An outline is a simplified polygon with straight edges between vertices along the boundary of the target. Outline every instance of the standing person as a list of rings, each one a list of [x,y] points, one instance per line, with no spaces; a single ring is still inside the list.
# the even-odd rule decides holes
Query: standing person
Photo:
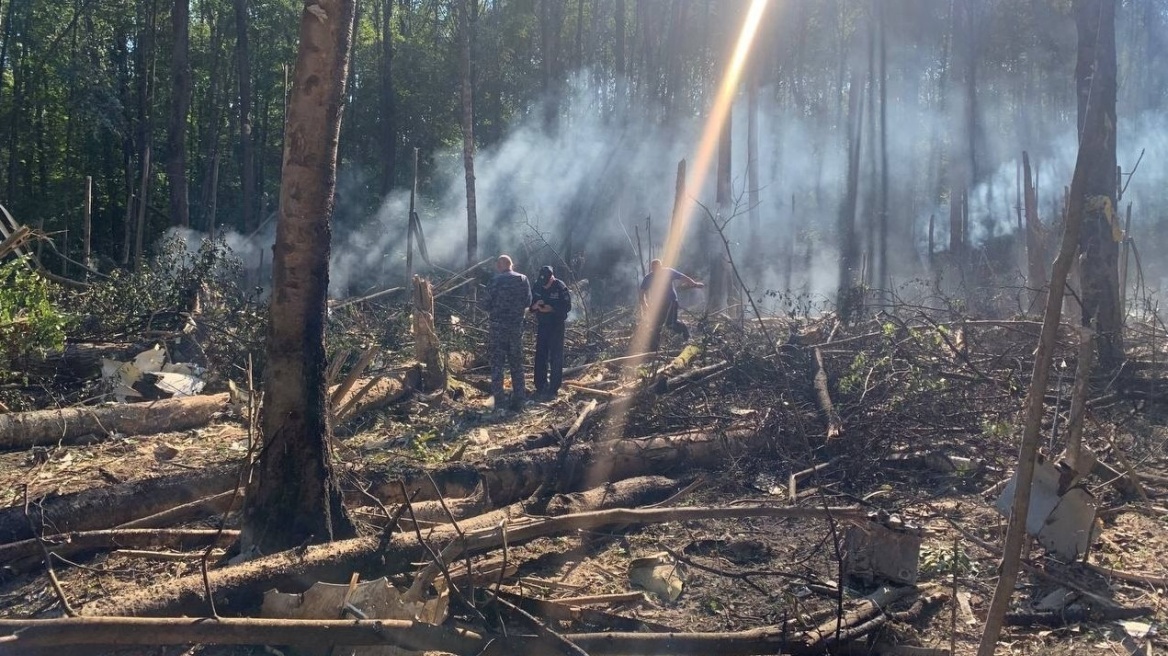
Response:
[[[529,310],[537,315],[536,349],[534,367],[534,383],[536,397],[542,400],[551,400],[555,398],[562,383],[566,319],[571,309],[570,291],[564,282],[555,277],[553,267],[546,265],[540,269],[536,284],[533,288],[533,303]]]
[[[530,286],[527,277],[513,270],[513,261],[508,255],[502,254],[496,260],[497,274],[492,278],[480,303],[480,308],[489,314],[488,352],[491,369],[491,390],[496,412],[506,407],[504,388],[505,367],[510,369],[512,388],[510,406],[511,410],[521,410],[525,400],[522,341],[524,319],[527,308],[532,305]]]
[[[650,264],[650,271],[643,279],[640,286],[640,298],[644,317],[648,321],[652,331],[650,350],[658,349],[661,327],[668,327],[675,332],[680,333],[687,341],[690,336],[688,328],[678,320],[679,303],[674,283],[680,281],[685,288],[701,288],[705,285],[674,269],[662,266],[660,259],[653,259]]]

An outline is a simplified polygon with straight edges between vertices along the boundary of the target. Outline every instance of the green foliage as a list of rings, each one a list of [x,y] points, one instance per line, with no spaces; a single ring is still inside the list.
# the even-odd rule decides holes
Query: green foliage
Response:
[[[926,578],[948,576],[953,576],[964,577],[978,574],[978,566],[962,548],[952,546],[940,547],[923,546],[920,555],[920,575]]]
[[[205,357],[208,364],[222,375],[237,377],[232,367],[246,367],[250,355],[258,371],[262,370],[263,341],[266,334],[266,304],[254,289],[245,284],[241,264],[223,240],[203,240],[196,246],[190,245],[178,236],[164,241],[157,255],[136,271],[115,270],[108,279],[97,280],[87,289],[72,293],[67,300],[76,315],[72,331],[79,337],[140,339],[155,332],[193,332],[201,352],[190,355]]]
[[[15,357],[32,353],[41,353],[62,348],[64,343],[66,318],[53,304],[50,284],[32,268],[26,258],[19,258],[0,265],[0,373],[6,373]]]

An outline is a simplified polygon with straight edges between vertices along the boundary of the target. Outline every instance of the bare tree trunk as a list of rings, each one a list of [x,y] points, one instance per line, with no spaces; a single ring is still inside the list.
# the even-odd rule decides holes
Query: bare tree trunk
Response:
[[[1052,271],[1051,282],[1026,405],[1025,425],[1018,458],[1015,492],[999,570],[999,576],[983,630],[977,656],[993,656],[1007,610],[1016,585],[1022,548],[1025,539],[1037,450],[1040,441],[1045,397],[1061,318],[1063,297],[1068,276],[1080,243],[1081,226],[1084,222],[1087,198],[1084,192],[1089,170],[1094,165],[1089,161],[1097,148],[1103,147],[1108,138],[1104,131],[1085,131],[1076,164],[1069,207],[1060,249]]]
[[[236,52],[238,87],[238,116],[240,136],[241,170],[241,203],[239,219],[240,230],[248,234],[258,226],[255,216],[255,176],[254,143],[252,138],[250,53],[248,33],[247,0],[233,0],[237,35]]]
[[[396,93],[392,76],[393,48],[392,16],[394,0],[384,0],[381,30],[382,45],[380,103],[379,119],[381,123],[381,152],[383,160],[383,172],[381,190],[382,195],[388,194],[394,185],[396,173],[397,136],[396,113]]]
[[[276,241],[273,251],[273,288],[263,415],[263,449],[246,496],[241,544],[244,552],[272,553],[307,543],[329,541],[354,534],[331,463],[332,432],[328,412],[324,342],[331,218],[335,196],[337,152],[349,52],[354,18],[354,0],[306,0],[300,23],[300,42],[287,121],[288,145],[284,154]]]
[[[876,255],[877,265],[876,288],[881,289],[891,289],[889,265],[889,169],[888,146],[888,121],[887,112],[888,98],[887,89],[888,83],[885,2],[879,0],[876,4],[878,15],[879,41],[878,64],[878,72],[880,88],[879,95],[880,147],[880,181],[878,227],[878,247]]]
[[[757,64],[750,64],[747,94],[747,176],[749,213],[750,261],[752,265],[757,261],[762,238],[760,206],[758,138],[758,86],[759,68]]]
[[[463,144],[463,160],[465,175],[467,218],[467,267],[473,266],[477,260],[478,242],[478,232],[474,164],[475,145],[474,140],[474,123],[473,92],[471,76],[471,31],[473,27],[470,20],[470,9],[468,5],[475,0],[461,0],[458,12],[461,53],[460,52],[462,120]]]
[[[83,217],[82,230],[82,255],[81,262],[87,267],[93,267],[91,250],[92,232],[92,176],[86,176],[86,183],[84,195]],[[88,278],[88,272],[85,277]]]
[[[615,106],[619,114],[624,109],[626,101],[627,87],[626,56],[626,21],[627,9],[626,0],[615,0],[615,42],[614,49],[616,84],[616,91]]]
[[[1033,184],[1031,168],[1028,152],[1023,151],[1023,196],[1026,236],[1027,262],[1027,286],[1031,291],[1030,311],[1034,311],[1038,308],[1046,308],[1046,263],[1045,238],[1041,222],[1038,215],[1036,190]]]
[[[1078,118],[1081,147],[1092,146],[1087,162],[1089,168],[1081,192],[1086,213],[1079,245],[1082,254],[1080,270],[1083,324],[1097,331],[1100,367],[1106,371],[1115,371],[1124,360],[1118,267],[1119,244],[1122,240],[1121,220],[1116,207],[1117,172],[1116,159],[1116,85],[1115,0],[1077,0],[1075,4],[1079,46],[1076,72],[1078,95]],[[1089,132],[1098,138],[1088,139]]]
[[[190,227],[188,196],[188,184],[186,174],[186,128],[192,93],[191,72],[189,61],[189,0],[175,0],[172,7],[173,51],[171,60],[173,84],[169,136],[167,174],[170,187],[170,220],[172,225]]]
[[[134,268],[139,269],[142,265],[144,254],[144,239],[147,223],[146,217],[148,208],[151,158],[151,148],[148,142],[145,146],[142,158],[142,174],[139,189],[135,235],[134,260]]]
[[[716,188],[716,220],[720,225],[729,219],[732,209],[731,187],[732,165],[732,112],[727,112],[719,137]],[[727,306],[730,278],[725,254],[722,249],[713,249],[709,249],[709,263],[710,269],[707,299],[707,313],[719,312]]]
[[[840,208],[838,222],[838,235],[840,251],[840,263],[837,299],[837,310],[842,321],[849,321],[858,309],[859,301],[857,297],[857,269],[860,256],[858,238],[855,221],[858,199],[859,178],[863,120],[863,105],[861,95],[861,74],[857,70],[853,75],[848,95],[849,101],[847,121],[848,159],[847,183],[844,201]]]

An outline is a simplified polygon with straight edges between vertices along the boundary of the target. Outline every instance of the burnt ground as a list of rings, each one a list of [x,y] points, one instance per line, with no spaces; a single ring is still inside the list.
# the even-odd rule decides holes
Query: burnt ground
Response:
[[[645,471],[698,482],[673,505],[787,504],[787,476],[819,463],[832,463],[800,482],[797,505],[812,507],[855,505],[892,514],[925,529],[918,584],[959,592],[909,621],[888,623],[872,641],[947,649],[953,639],[959,653],[973,653],[996,578],[997,556],[975,541],[1000,544],[1006,522],[991,508],[1001,482],[1012,473],[1038,325],[1030,320],[982,321],[915,310],[886,312],[877,319],[845,328],[828,319],[767,321],[774,346],[751,324],[702,323],[694,334],[703,351],[689,369],[727,361],[729,369],[665,395],[639,394],[622,431],[629,438],[750,424],[769,437],[767,452],[743,452],[728,445],[721,465],[703,470]],[[648,594],[644,601],[600,607],[611,613],[682,631],[728,631],[793,622],[792,627],[811,626],[834,612],[840,575],[837,545],[846,527],[822,521],[757,519],[672,523],[552,536],[510,548],[508,558],[520,571],[503,582],[526,594],[549,599],[630,591],[629,561],[666,551],[676,554],[684,590],[675,603]],[[455,377],[455,392],[445,397],[417,395],[338,428],[338,457],[351,480],[361,481],[363,470],[389,464],[436,467],[454,461],[476,462],[522,445],[527,437],[572,420],[588,401],[636,384],[670,357],[653,364],[594,365],[571,377],[583,389],[569,388],[558,400],[499,418],[489,414],[483,369],[471,366]],[[31,499],[240,461],[247,452],[247,431],[240,418],[228,416],[202,429],[150,436],[118,436],[96,444],[0,454],[0,506],[15,506]],[[1113,465],[1113,444],[1139,472],[1162,474],[1168,461],[1168,425],[1156,399],[1161,395],[1163,348],[1150,339],[1130,343],[1135,372],[1122,383],[1101,378],[1094,386],[1085,441]],[[1158,578],[1168,575],[1162,555],[1168,551],[1168,489],[1144,479],[1148,499],[1122,499],[1108,480],[1086,479],[1101,509],[1101,528],[1091,546],[1090,563]],[[1006,627],[998,654],[1159,653],[1168,647],[1168,638],[1139,635],[1136,625],[1100,621],[1038,627]],[[158,561],[106,552],[55,568],[73,606],[198,571],[197,559]],[[1150,606],[1153,613],[1139,619],[1159,628],[1168,617],[1162,585],[1105,578],[1079,564],[1059,564],[1032,544],[1029,557],[1054,577],[1131,607]],[[42,569],[6,575],[0,588],[0,616],[51,617],[61,612]],[[1044,453],[1060,454],[1075,365],[1074,332],[1063,330],[1044,428]],[[630,325],[618,318],[593,331],[572,334],[569,367],[623,355]],[[815,347],[820,351],[843,433],[831,440],[813,389]],[[1014,600],[1014,611],[1023,611],[1061,586],[1023,573]],[[263,649],[201,647],[139,650],[143,654],[259,654]],[[600,439],[612,421],[606,416],[581,431],[580,440]],[[607,628],[582,620],[551,624],[566,633]],[[844,588],[848,599],[872,589],[849,581]],[[455,604],[456,621],[471,621],[473,614]],[[186,526],[217,527],[215,517]],[[684,345],[666,340],[666,351],[678,353]]]

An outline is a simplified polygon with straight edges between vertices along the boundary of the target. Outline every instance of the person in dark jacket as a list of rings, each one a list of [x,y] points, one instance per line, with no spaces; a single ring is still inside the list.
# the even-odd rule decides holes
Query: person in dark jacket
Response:
[[[565,324],[572,307],[570,291],[564,282],[556,278],[552,267],[545,265],[540,270],[532,294],[533,302],[529,309],[537,316],[536,346],[534,368],[534,383],[536,398],[543,400],[553,400],[559,392],[562,381],[564,358]]]
[[[491,371],[491,388],[495,411],[502,411],[506,405],[504,386],[504,370],[509,367],[512,383],[512,393],[509,406],[513,410],[521,410],[525,401],[525,389],[523,367],[522,337],[526,310],[532,305],[531,290],[527,277],[513,270],[513,263],[509,255],[500,255],[496,261],[497,274],[493,277],[479,303],[481,309],[489,314],[488,348]]]
[[[649,348],[654,351],[658,348],[661,328],[666,327],[682,335],[683,339],[689,340],[689,329],[678,319],[679,302],[674,283],[680,281],[686,288],[701,288],[705,285],[674,269],[662,266],[660,259],[653,259],[650,264],[650,271],[643,279],[640,286],[640,297],[644,318],[648,321],[652,333]]]

